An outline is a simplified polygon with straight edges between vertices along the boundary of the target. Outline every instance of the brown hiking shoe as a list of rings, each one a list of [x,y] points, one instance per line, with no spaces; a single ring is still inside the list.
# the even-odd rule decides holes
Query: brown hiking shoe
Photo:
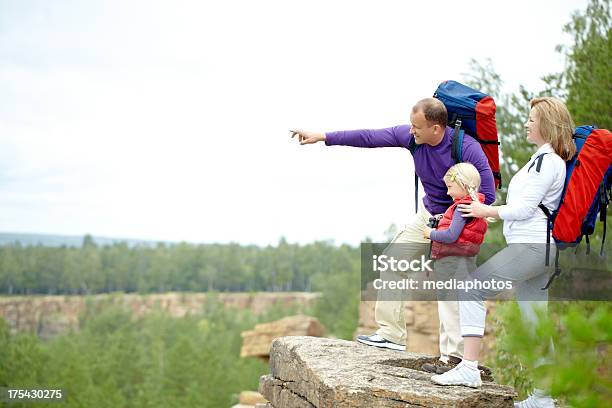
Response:
[[[432,363],[426,363],[422,365],[422,370],[432,373],[441,374],[453,368],[462,361],[461,359],[453,356],[449,356],[449,360],[447,364],[439,360]]]
[[[421,369],[424,371],[437,374],[442,374],[448,371],[453,368],[457,365],[462,361],[460,358],[453,356],[449,356],[449,360],[446,364],[439,360],[432,363],[426,363],[421,366]],[[482,381],[494,381],[491,370],[487,367],[480,365],[478,367],[481,375]]]

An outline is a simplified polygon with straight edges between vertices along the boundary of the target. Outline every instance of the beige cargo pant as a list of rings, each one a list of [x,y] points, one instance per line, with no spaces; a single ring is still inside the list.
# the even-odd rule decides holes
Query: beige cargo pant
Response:
[[[407,340],[406,325],[404,311],[404,303],[408,298],[405,293],[401,294],[397,291],[389,291],[379,290],[375,310],[375,319],[379,327],[376,333],[387,340],[400,344],[405,345]],[[430,245],[400,246],[393,246],[393,244],[405,244],[410,243],[429,244],[430,240],[423,237],[423,229],[432,215],[420,204],[420,210],[402,230],[398,233],[384,252],[397,258],[410,259],[420,258],[423,253],[426,257]],[[440,360],[447,363],[449,356],[463,358],[464,345],[462,336],[460,335],[459,314],[459,305],[457,301],[438,301],[438,309],[440,325],[439,345],[440,349]],[[398,278],[391,272],[381,272],[380,278],[384,280],[393,280]],[[395,255],[391,252],[400,250],[404,253]]]

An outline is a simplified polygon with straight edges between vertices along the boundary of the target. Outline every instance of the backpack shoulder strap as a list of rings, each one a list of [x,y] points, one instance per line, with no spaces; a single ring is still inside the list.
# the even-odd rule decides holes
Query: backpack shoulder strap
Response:
[[[412,137],[410,140],[408,147],[408,149],[412,155],[416,151],[419,146],[420,145],[417,145],[413,134]]]
[[[416,165],[415,167],[414,180],[415,202],[415,214],[418,213],[418,176],[416,172]],[[408,149],[413,157],[413,161],[414,159],[414,153],[417,149],[420,146],[415,143],[414,135],[413,135],[409,143]]]
[[[464,135],[464,131],[460,128],[461,124],[461,120],[457,119],[456,121],[452,139],[451,154],[452,159],[455,163],[459,163],[463,161],[462,158],[462,152]]]
[[[600,252],[600,256],[603,256],[604,250],[604,246],[606,238],[607,220],[607,208],[610,201],[610,197],[611,189],[608,184],[609,180],[605,180],[605,175],[600,187],[601,193],[600,200],[600,220],[603,224],[603,230],[601,247]]]
[[[539,173],[541,169],[543,159],[546,154],[549,154],[547,153],[542,153],[536,157],[529,167],[527,171],[529,172],[533,167],[535,164],[536,168],[536,171]]]
[[[418,176],[415,171],[414,183],[415,197],[415,214],[419,213],[418,212],[418,183],[419,179]]]
[[[548,219],[552,221],[552,215],[549,209],[541,203],[538,206],[544,213]]]
[[[552,229],[553,215],[545,205],[541,202],[538,206],[543,212],[547,218],[547,223],[546,250],[545,265],[547,266],[549,265],[550,249],[550,236]]]

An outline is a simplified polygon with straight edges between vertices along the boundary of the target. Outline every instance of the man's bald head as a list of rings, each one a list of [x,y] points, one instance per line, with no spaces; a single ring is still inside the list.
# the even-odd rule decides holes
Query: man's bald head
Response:
[[[425,118],[430,126],[436,124],[440,126],[443,130],[447,126],[448,120],[448,114],[447,110],[445,106],[439,99],[433,98],[426,98],[417,102],[412,109],[412,112],[415,113],[422,112]]]

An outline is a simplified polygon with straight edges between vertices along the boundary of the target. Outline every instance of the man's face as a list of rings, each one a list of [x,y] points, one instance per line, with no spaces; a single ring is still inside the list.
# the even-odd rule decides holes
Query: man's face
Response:
[[[426,119],[422,111],[411,112],[410,119],[411,125],[411,132],[414,136],[416,144],[429,144],[435,141],[437,141],[436,132],[441,127],[438,125],[430,124]]]

